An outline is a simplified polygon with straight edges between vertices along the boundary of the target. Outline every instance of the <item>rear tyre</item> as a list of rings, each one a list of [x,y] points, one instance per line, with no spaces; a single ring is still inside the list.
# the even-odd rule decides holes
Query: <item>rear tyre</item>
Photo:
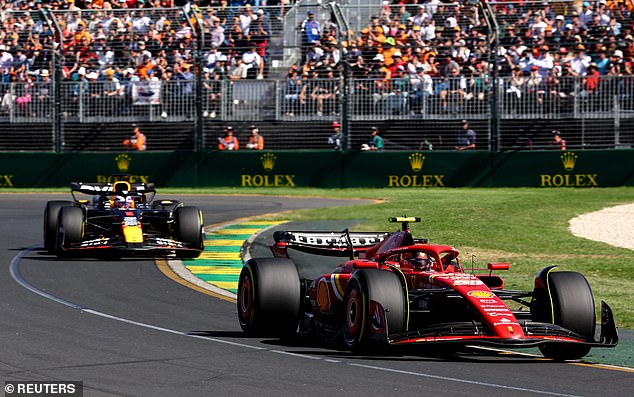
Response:
[[[283,258],[258,258],[249,260],[242,269],[239,280],[237,298],[237,308],[240,325],[246,335],[253,336],[268,336],[284,338],[295,336],[300,318],[302,293],[300,279],[296,266],[291,260]]]
[[[83,212],[81,208],[72,206],[73,207],[62,207],[59,211],[56,244],[56,252],[57,256],[65,256],[65,252],[64,249],[69,247],[73,244],[77,244],[81,243],[83,234]]]
[[[549,272],[548,277],[548,287],[550,294],[550,300],[540,300],[542,305],[548,304],[547,311],[542,308],[536,311],[542,313],[546,312],[550,313],[550,318],[543,318],[538,320],[559,325],[580,335],[589,341],[593,341],[596,323],[594,300],[590,285],[582,274],[575,272]],[[588,354],[592,347],[579,345],[562,343],[549,343],[539,346],[540,350],[544,356],[558,361],[578,359]],[[548,302],[552,300],[552,308]]]
[[[408,304],[403,285],[398,275],[390,271],[371,269],[365,269],[356,271],[348,284],[344,301],[345,308],[343,327],[344,342],[351,351],[363,351],[371,346],[388,347],[387,338],[392,335],[406,331]],[[378,312],[382,307],[382,313]]]
[[[45,208],[43,220],[43,240],[45,249],[50,253],[54,253],[55,251],[58,218],[61,207],[72,206],[75,204],[71,201],[55,200],[57,201],[48,201]]]
[[[188,251],[178,252],[177,255],[182,258],[194,258],[200,255],[204,248],[203,222],[202,213],[197,207],[189,206],[184,206],[176,209],[174,213],[175,229],[175,234],[177,239],[185,244],[190,248],[195,249],[192,251]]]

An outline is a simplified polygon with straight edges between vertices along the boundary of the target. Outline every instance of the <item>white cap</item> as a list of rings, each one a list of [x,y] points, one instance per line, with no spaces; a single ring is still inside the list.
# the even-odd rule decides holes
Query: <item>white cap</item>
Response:
[[[384,58],[382,54],[376,54],[374,58],[373,59],[373,60],[377,60],[384,61]]]
[[[614,51],[614,56],[621,57],[619,58],[623,58],[623,53],[622,51],[617,49],[617,50]]]
[[[78,70],[78,74],[81,75],[86,75],[86,71],[85,67],[80,67]]]

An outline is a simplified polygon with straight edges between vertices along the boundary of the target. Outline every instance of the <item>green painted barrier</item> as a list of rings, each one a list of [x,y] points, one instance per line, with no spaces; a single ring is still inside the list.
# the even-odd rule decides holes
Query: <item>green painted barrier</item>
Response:
[[[197,153],[193,152],[97,153],[3,153],[0,157],[0,188],[27,187],[54,187],[67,186],[71,181],[108,182],[113,174],[128,173],[134,182],[154,182],[160,187],[212,187],[216,186],[254,188],[265,187],[315,187],[334,188],[357,187],[400,188],[432,188],[474,186],[542,187],[547,188],[572,187],[600,187],[634,185],[634,150],[589,150],[581,151],[471,152],[382,152],[290,151],[260,152],[246,151]]]

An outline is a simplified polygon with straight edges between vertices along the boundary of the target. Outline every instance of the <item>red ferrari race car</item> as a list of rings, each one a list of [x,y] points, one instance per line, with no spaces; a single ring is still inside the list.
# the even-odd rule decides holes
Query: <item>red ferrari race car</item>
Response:
[[[175,200],[154,200],[156,191],[153,183],[130,183],[124,180],[120,180],[113,183],[91,183],[75,182],[71,183],[72,201],[55,200],[47,202],[44,213],[44,224],[43,233],[45,249],[59,256],[67,256],[71,254],[88,255],[111,253],[118,255],[169,255],[173,253],[182,258],[197,258],[204,249],[203,213],[196,207],[184,206],[182,202]]]
[[[546,267],[537,274],[533,291],[506,290],[502,278],[492,272],[510,268],[508,263],[489,263],[486,269],[465,269],[459,260],[459,252],[451,246],[429,244],[426,239],[412,238],[409,222],[419,222],[421,218],[399,217],[389,221],[402,223],[401,230],[391,233],[378,233],[278,231],[274,233],[273,258],[254,258],[246,262],[240,274],[237,298],[238,318],[243,330],[247,335],[285,337],[299,335],[317,335],[322,341],[341,342],[352,351],[370,351],[379,347],[440,345],[456,349],[465,346],[492,346],[506,348],[538,347],[544,356],[557,360],[577,359],[587,355],[592,347],[615,347],[619,340],[611,308],[603,301],[599,341],[595,340],[595,304],[590,286],[582,274],[570,271],[555,271],[555,266]],[[348,256],[347,260],[328,273],[312,279],[302,278],[297,266],[288,256],[289,249],[329,256]]]

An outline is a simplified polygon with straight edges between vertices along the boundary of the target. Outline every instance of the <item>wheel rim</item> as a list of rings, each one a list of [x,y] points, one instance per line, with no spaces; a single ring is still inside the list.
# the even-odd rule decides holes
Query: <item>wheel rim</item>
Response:
[[[351,290],[346,307],[346,328],[348,336],[352,339],[358,340],[361,333],[362,324],[361,320],[362,314],[362,309],[360,299],[360,295],[359,290],[355,288],[356,289]]]
[[[240,319],[242,324],[246,324],[251,316],[252,312],[253,302],[252,285],[251,280],[249,276],[245,276],[242,280],[240,287],[239,294],[239,303]]]

